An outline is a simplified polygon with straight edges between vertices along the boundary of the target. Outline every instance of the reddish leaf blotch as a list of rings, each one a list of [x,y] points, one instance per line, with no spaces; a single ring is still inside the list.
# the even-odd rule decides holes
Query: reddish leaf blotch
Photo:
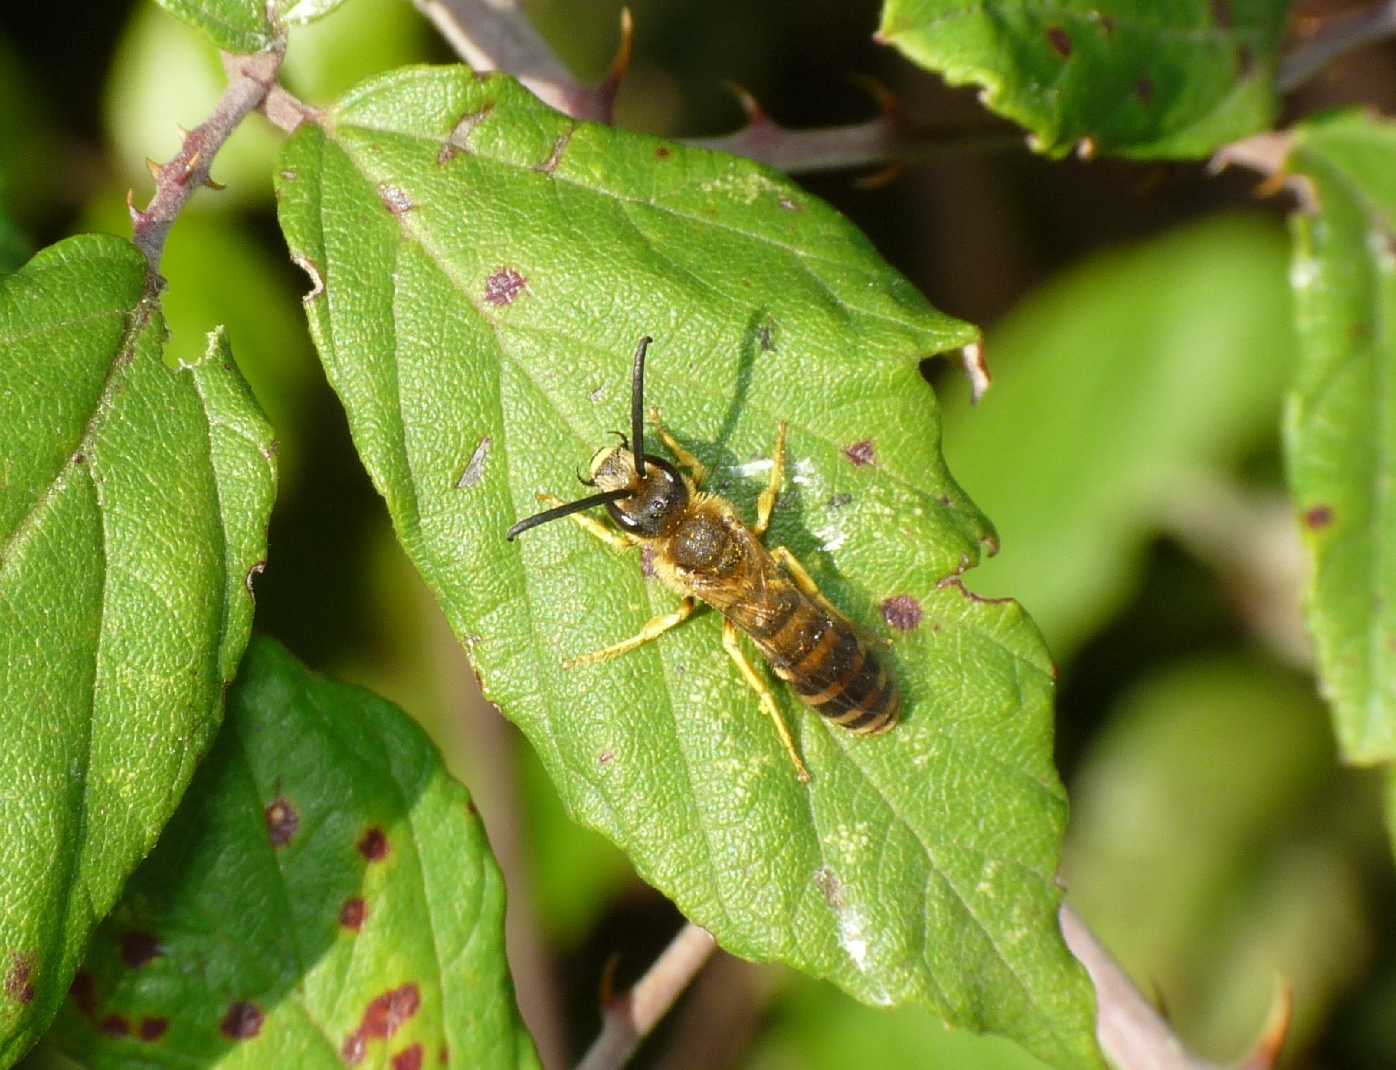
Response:
[[[274,848],[284,847],[294,836],[299,826],[299,816],[288,800],[283,797],[279,797],[267,807],[265,812],[269,841]]]
[[[881,606],[883,618],[889,626],[900,631],[910,631],[919,626],[923,617],[923,610],[918,600],[910,595],[899,595],[885,599]]]
[[[237,1001],[230,1005],[220,1024],[220,1032],[233,1039],[249,1039],[259,1035],[264,1019],[263,1012],[253,1003],[246,1001]]]
[[[370,861],[380,861],[388,855],[389,845],[385,833],[379,826],[373,826],[368,829],[358,843],[357,848],[363,857]]]

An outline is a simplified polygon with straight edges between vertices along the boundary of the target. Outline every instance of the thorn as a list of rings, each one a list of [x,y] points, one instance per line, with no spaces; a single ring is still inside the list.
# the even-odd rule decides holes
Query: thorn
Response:
[[[633,54],[635,31],[634,17],[629,7],[625,6],[620,11],[620,40],[606,80],[607,85],[614,89],[618,87],[628,72]]]
[[[202,150],[197,150],[193,152],[184,166],[184,180],[187,180],[194,172],[197,168],[202,158]]]
[[[734,81],[724,80],[723,85],[734,95],[746,116],[749,125],[753,127],[770,123],[770,117],[754,96],[744,87]]]
[[[905,165],[903,161],[894,161],[886,167],[872,174],[860,177],[853,182],[856,187],[865,190],[876,190],[884,188],[892,184],[905,171]]]
[[[1291,984],[1285,977],[1277,978],[1268,1014],[1255,1045],[1249,1055],[1238,1065],[1237,1070],[1272,1070],[1279,1058],[1291,1024],[1293,1011],[1293,996]]]
[[[599,985],[599,1002],[603,1011],[608,1009],[614,1005],[617,999],[614,985],[616,972],[620,961],[620,956],[618,952],[612,952],[608,957],[603,967]]]
[[[971,385],[971,404],[977,405],[992,385],[992,377],[985,358],[984,340],[982,334],[977,340],[964,346],[961,351],[961,357],[964,369]]]
[[[900,111],[899,101],[893,92],[884,83],[872,76],[856,72],[847,75],[847,80],[856,87],[864,90],[872,96],[879,109],[884,116],[895,117]]]
[[[175,124],[177,132],[178,132],[182,141],[187,141],[191,135],[191,131],[179,124]]]
[[[152,158],[147,157],[145,161],[148,170],[154,180],[158,184],[161,179],[163,171],[163,166]]]
[[[129,216],[134,224],[139,224],[142,220],[144,216],[143,212],[135,207],[134,202],[134,190],[128,188],[125,201]]]
[[[208,188],[216,192],[226,190],[226,184],[216,181],[209,176],[204,179],[204,185]]]
[[[1288,186],[1291,175],[1281,170],[1267,177],[1253,189],[1253,196],[1258,199],[1264,199],[1281,194]]]
[[[614,109],[614,103],[620,86],[628,72],[633,54],[634,36],[634,19],[629,7],[622,7],[620,15],[620,40],[614,57],[607,75],[594,92],[596,99],[599,104],[602,120],[609,123]]]

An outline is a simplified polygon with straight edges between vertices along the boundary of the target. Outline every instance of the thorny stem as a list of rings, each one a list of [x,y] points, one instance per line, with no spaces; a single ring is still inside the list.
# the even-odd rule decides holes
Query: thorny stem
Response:
[[[1299,46],[1281,61],[1276,79],[1278,91],[1288,93],[1300,87],[1330,62],[1344,54],[1379,40],[1396,35],[1396,0],[1388,0],[1367,11],[1335,17],[1327,22],[1313,39]]]
[[[209,170],[215,155],[240,122],[266,98],[280,68],[284,52],[278,48],[249,56],[235,57],[229,64],[229,84],[210,118],[184,136],[180,151],[164,166],[151,164],[156,178],[156,190],[145,210],[137,210],[128,195],[128,206],[133,224],[133,241],[146,257],[152,273],[157,272],[169,231],[181,209],[197,189],[209,182]]]
[[[417,8],[432,22],[460,56],[476,71],[500,70],[510,74],[551,107],[574,118],[609,122],[615,87],[610,81],[597,88],[580,83],[555,55],[527,17],[522,0],[412,0]]]
[[[629,992],[605,1001],[601,1031],[575,1070],[615,1070],[625,1064],[643,1039],[667,1012],[710,956],[715,947],[714,939],[707,931],[688,922]]]
[[[1189,1056],[1162,1016],[1142,996],[1125,973],[1072,909],[1064,903],[1059,913],[1061,929],[1068,947],[1086,969],[1096,990],[1098,1020],[1097,1035],[1101,1048],[1112,1064],[1125,1070],[1216,1070],[1213,1065]]]
[[[1088,972],[1095,990],[1097,1005],[1097,1039],[1108,1061],[1120,1070],[1221,1070],[1218,1066],[1188,1053],[1165,1019],[1136,988],[1128,976],[1071,907],[1064,903],[1059,910],[1059,922],[1067,947]],[[1271,1070],[1275,1065],[1288,1030],[1290,1007],[1288,989],[1281,989],[1276,995],[1271,1012],[1251,1053],[1237,1065],[1236,1070]]]
[[[960,154],[1022,146],[1022,136],[996,132],[985,135],[918,130],[890,113],[860,123],[803,130],[786,129],[762,115],[734,133],[715,137],[685,139],[685,144],[747,157],[791,174],[919,161],[953,153]]]

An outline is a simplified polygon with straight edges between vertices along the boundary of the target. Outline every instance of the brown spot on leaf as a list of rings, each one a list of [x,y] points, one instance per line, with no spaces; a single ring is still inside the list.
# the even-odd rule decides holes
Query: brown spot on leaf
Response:
[[[351,1066],[358,1065],[364,1058],[366,1051],[366,1037],[361,1029],[353,1032],[346,1039],[341,1050],[341,1055],[345,1063]]]
[[[891,627],[900,631],[910,631],[919,626],[923,617],[923,610],[918,600],[910,595],[899,595],[884,599],[881,607],[884,620]]]
[[[231,1004],[220,1023],[220,1031],[226,1036],[232,1039],[249,1039],[258,1035],[261,1029],[264,1018],[263,1012],[253,1003],[246,1001],[238,1001]]]
[[[424,1055],[422,1045],[418,1043],[412,1045],[395,1055],[391,1062],[392,1070],[421,1070]]]
[[[1072,51],[1072,42],[1070,37],[1064,29],[1058,26],[1052,26],[1047,29],[1047,36],[1053,50],[1064,59],[1070,56]]]
[[[95,1019],[97,1004],[96,984],[93,975],[85,971],[79,971],[75,976],[69,990],[69,996],[82,1014],[90,1019]]]
[[[6,996],[22,1004],[30,1004],[36,995],[32,980],[34,956],[26,954],[13,955],[12,965],[5,978],[4,989]]]
[[[871,440],[863,440],[853,443],[844,449],[844,453],[853,464],[860,467],[874,464],[876,459],[875,443]]]
[[[365,1011],[361,1026],[368,1038],[388,1038],[394,1035],[420,1008],[420,991],[416,984],[410,982],[374,998]]]
[[[672,156],[672,150],[666,146],[660,146],[656,148],[655,157],[660,160],[669,160]]]
[[[299,826],[299,816],[288,800],[283,797],[279,797],[267,807],[265,811],[269,842],[275,848],[284,847],[294,836]]]
[[[1304,512],[1303,521],[1306,527],[1315,531],[1325,529],[1334,521],[1334,513],[1331,507],[1324,505],[1317,505]]]
[[[575,128],[570,128],[556,139],[551,153],[548,159],[535,166],[534,170],[541,173],[550,175],[554,173],[561,162],[572,137]]]
[[[366,902],[360,897],[349,898],[342,906],[339,915],[339,922],[342,927],[356,932],[360,930],[365,919],[366,913]]]
[[[152,934],[136,931],[131,931],[122,935],[119,942],[121,959],[129,968],[136,969],[142,967],[164,953],[158,941]]]
[[[842,884],[832,870],[827,865],[819,867],[815,872],[814,881],[829,906],[837,910],[843,909],[846,905],[842,893]]]
[[[487,278],[484,298],[487,303],[496,307],[504,307],[512,304],[527,286],[527,278],[512,268],[501,268]]]
[[[1254,57],[1251,49],[1248,44],[1243,43],[1238,47],[1237,54],[1238,74],[1241,79],[1249,78],[1253,72],[1254,66]]]
[[[438,152],[437,161],[438,166],[443,166],[463,152],[468,153],[473,151],[470,141],[475,129],[487,119],[493,108],[493,102],[488,102],[478,110],[464,115],[457,123],[446,141]]]
[[[492,437],[486,434],[481,439],[466,466],[456,485],[457,489],[470,489],[480,484],[484,475],[484,467],[492,446]]]
[[[380,199],[386,208],[394,215],[403,215],[414,207],[407,194],[401,188],[385,182],[378,187],[378,191]]]
[[[346,1064],[355,1065],[363,1060],[369,1040],[391,1038],[420,1008],[420,993],[416,984],[408,983],[375,998],[366,1008],[359,1027],[347,1037],[341,1051]]]
[[[118,1014],[112,1014],[103,1018],[98,1025],[101,1032],[109,1036],[120,1037],[130,1035],[131,1029],[129,1021],[123,1016]]]
[[[1114,18],[1106,14],[1099,15],[1099,23],[1106,37],[1113,35],[1116,25]]]
[[[1136,82],[1135,89],[1135,95],[1144,107],[1148,107],[1152,102],[1155,90],[1154,84],[1150,78],[1146,77],[1142,77]]]
[[[169,1024],[167,1019],[159,1017],[144,1017],[141,1022],[138,1033],[141,1040],[150,1043],[157,1041],[166,1033]]]
[[[600,767],[604,769],[614,760],[615,756],[614,752],[610,750],[605,750],[599,755],[597,760]]]
[[[379,826],[373,826],[368,829],[358,843],[357,848],[363,857],[372,862],[380,861],[388,855],[389,845],[385,833]]]
[[[267,566],[267,561],[264,559],[257,562],[250,567],[245,577],[245,586],[248,594],[255,599],[255,593],[254,586],[255,578],[263,573]]]
[[[1232,24],[1232,14],[1230,0],[1212,0],[1212,10],[1215,23],[1222,28],[1230,28]]]

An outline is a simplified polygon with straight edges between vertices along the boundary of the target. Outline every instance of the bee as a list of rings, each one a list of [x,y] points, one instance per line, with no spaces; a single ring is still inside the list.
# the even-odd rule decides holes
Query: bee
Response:
[[[636,649],[689,618],[698,599],[719,611],[724,619],[723,644],[745,682],[755,690],[764,711],[770,716],[801,782],[810,778],[768,685],[751,665],[736,639],[738,630],[749,636],[778,676],[792,687],[801,702],[829,720],[859,735],[884,733],[896,723],[900,707],[899,691],[867,642],[825,598],[796,557],[783,545],[768,551],[763,542],[784,477],[786,423],[778,424],[770,481],[758,498],[756,523],[748,528],[730,502],[700,489],[707,475],[703,465],[664,430],[655,412],[651,417],[665,445],[686,471],[644,451],[644,366],[651,337],[640,338],[632,369],[631,440],[597,451],[584,484],[600,488],[598,493],[566,504],[546,494],[539,499],[553,507],[519,521],[506,533],[508,541],[538,525],[567,516],[619,552],[645,546],[656,576],[683,599],[676,611],[653,618],[635,636],[566,663],[567,669],[602,662]],[[603,504],[616,526],[612,528],[581,512]]]

